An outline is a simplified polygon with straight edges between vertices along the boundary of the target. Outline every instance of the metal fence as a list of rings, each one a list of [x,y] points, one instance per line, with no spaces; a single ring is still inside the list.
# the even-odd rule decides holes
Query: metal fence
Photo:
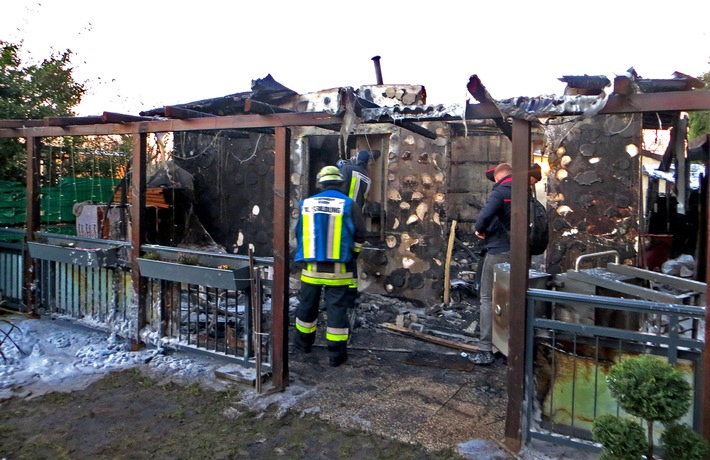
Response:
[[[241,364],[247,367],[262,367],[268,372],[271,364],[270,328],[271,324],[269,287],[273,263],[271,259],[260,258],[255,261],[243,256],[230,255],[152,245],[146,245],[142,248],[146,254],[156,254],[158,259],[139,259],[142,276],[148,278],[148,300],[153,327],[161,336],[172,339],[179,347],[219,354],[235,358]]]
[[[51,260],[35,260],[35,283],[33,287],[38,313],[42,315],[49,314],[63,315],[93,323],[99,326],[127,320],[133,299],[129,267],[123,266],[92,268]]]
[[[7,229],[0,229],[0,301],[2,305],[11,308],[17,308],[21,306],[22,302],[23,274],[23,260],[22,251],[25,232],[23,230]]]
[[[584,295],[530,288],[527,293],[527,320],[525,361],[526,373],[526,440],[537,439],[590,451],[600,451],[600,446],[592,441],[591,426],[595,418],[601,415],[610,414],[622,417],[627,416],[608,392],[605,376],[612,365],[625,357],[647,353],[673,364],[686,376],[693,389],[693,405],[683,421],[698,430],[701,412],[702,352],[704,345],[696,328],[704,328],[705,309],[701,307],[610,297]],[[585,308],[585,317],[598,318],[593,324],[579,323],[573,316],[560,314],[560,312]],[[610,314],[626,317],[621,321],[607,321]],[[626,328],[633,323],[639,326],[635,329]]]
[[[34,282],[31,289],[37,311],[40,315],[64,315],[88,325],[117,332],[129,338],[143,334],[142,340],[155,344],[169,342],[172,346],[227,356],[248,367],[263,369],[268,375],[271,365],[271,315],[269,290],[273,269],[273,259],[240,256],[153,245],[146,245],[142,248],[146,254],[158,254],[160,259],[139,259],[141,275],[147,279],[147,329],[137,332],[137,308],[131,274],[130,244],[126,242],[88,239],[62,235],[36,233],[39,242],[27,243],[34,265]],[[22,305],[24,231],[4,229],[0,231],[0,287],[3,303],[18,308]]]

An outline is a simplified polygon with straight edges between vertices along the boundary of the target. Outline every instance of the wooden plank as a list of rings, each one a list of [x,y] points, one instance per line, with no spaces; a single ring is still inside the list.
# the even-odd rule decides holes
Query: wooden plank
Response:
[[[420,339],[432,343],[461,351],[474,352],[478,351],[478,347],[474,345],[466,344],[441,338],[422,332],[416,331],[390,323],[381,323],[380,326],[388,330],[408,336]]]
[[[450,266],[454,243],[455,237],[455,232],[457,221],[453,220],[451,224],[446,257],[445,270],[444,290],[444,294],[443,303],[448,305],[450,302],[449,294],[450,292]]]

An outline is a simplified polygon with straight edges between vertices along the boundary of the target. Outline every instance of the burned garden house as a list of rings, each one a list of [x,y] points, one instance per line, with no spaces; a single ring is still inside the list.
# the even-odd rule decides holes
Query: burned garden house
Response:
[[[470,106],[427,106],[426,89],[420,85],[367,85],[356,88],[337,88],[301,95],[268,77],[255,81],[250,92],[151,110],[140,115],[188,118],[257,113],[264,114],[323,112],[343,115],[340,125],[290,128],[290,227],[293,231],[300,200],[315,192],[315,175],[319,169],[364,149],[374,153],[368,170],[373,181],[366,212],[368,231],[366,248],[360,258],[360,290],[400,298],[425,308],[439,305],[446,298],[448,271],[475,273],[477,248],[470,234],[491,187],[484,171],[513,157],[509,118],[531,121],[529,159],[541,165],[544,179],[534,187],[537,198],[546,203],[552,236],[545,255],[533,257],[528,286],[567,293],[699,306],[705,305],[706,188],[707,140],[686,140],[687,120],[680,111],[603,112],[611,95],[693,92],[701,82],[678,73],[670,80],[647,80],[634,75],[613,82],[599,76],[564,76],[567,89],[562,97],[517,98],[494,101],[474,74],[467,87],[475,99],[496,108],[482,116],[469,112]],[[270,129],[175,133],[172,162],[194,179],[194,212],[213,241],[228,253],[270,256],[273,242],[274,136]],[[534,409],[540,423],[588,429],[581,421],[595,418],[576,405],[589,381],[572,376],[573,400],[553,396],[570,390],[570,345],[576,350],[572,357],[603,372],[613,360],[607,347],[547,338],[536,350]],[[535,312],[539,317],[632,331],[669,331],[669,325],[664,315],[599,309],[570,302],[538,302]],[[499,266],[494,296],[494,346],[508,355],[508,302],[514,294],[507,269]],[[697,315],[679,328],[694,340],[698,338]],[[699,382],[697,354],[683,362],[692,378]],[[656,148],[651,141],[666,137]],[[678,282],[681,271],[687,282]]]
[[[20,299],[36,311],[94,320],[133,339],[168,340],[213,352],[244,357],[245,364],[261,363],[261,351],[272,366],[274,386],[284,388],[288,381],[285,314],[296,273],[289,263],[295,247],[293,232],[300,200],[315,192],[316,171],[365,149],[373,153],[368,170],[373,182],[366,207],[367,245],[359,259],[360,290],[404,300],[409,304],[446,310],[451,279],[475,273],[477,252],[471,233],[491,186],[484,172],[502,161],[512,162],[514,179],[526,176],[530,161],[541,165],[544,180],[534,186],[537,198],[546,203],[552,237],[544,255],[532,258],[532,270],[526,273],[524,237],[511,240],[511,266],[499,267],[494,294],[494,346],[509,356],[507,437],[518,438],[524,397],[528,398],[525,416],[548,426],[576,429],[609,408],[598,403],[591,414],[575,404],[590,387],[597,402],[598,387],[583,376],[596,375],[624,354],[649,351],[681,364],[699,389],[693,396],[710,394],[710,379],[701,382],[699,325],[704,318],[706,265],[708,138],[688,139],[684,110],[710,110],[710,99],[697,80],[679,73],[666,80],[643,79],[631,71],[611,82],[604,76],[564,76],[567,88],[563,96],[494,100],[474,74],[466,86],[476,102],[449,106],[429,105],[424,85],[379,84],[336,88],[301,95],[269,77],[253,81],[251,91],[146,111],[137,116],[106,113],[102,116],[39,120],[1,120],[0,137],[24,137],[28,155],[25,230],[1,229],[19,243],[0,247],[0,273],[5,297]],[[42,137],[105,135],[128,134],[133,139],[130,178],[124,178],[105,211],[109,221],[108,244],[40,231],[40,166],[51,164],[53,154],[41,156]],[[512,229],[524,236],[527,217],[522,206],[513,206]],[[513,203],[526,201],[525,181],[513,181]],[[251,265],[255,255],[264,271],[266,296]],[[260,308],[273,286],[273,309]],[[150,156],[145,144],[152,139],[158,149]],[[578,375],[576,368],[596,371]],[[152,265],[163,272],[149,273]],[[259,327],[273,328],[262,335]]]
[[[357,88],[337,88],[301,95],[268,76],[253,82],[252,91],[146,111],[140,115],[180,118],[246,114],[315,112],[344,113],[343,124],[330,127],[294,127],[291,131],[291,157],[290,206],[293,228],[300,200],[315,192],[315,175],[320,168],[365,149],[373,153],[368,170],[373,181],[366,209],[368,228],[367,246],[360,258],[361,290],[409,299],[428,307],[441,302],[444,284],[449,229],[456,220],[457,243],[471,241],[472,227],[490,189],[484,170],[511,159],[510,133],[503,119],[466,119],[465,107],[428,106],[424,85],[368,85]],[[584,254],[617,250],[620,264],[660,271],[659,253],[670,259],[684,253],[701,258],[700,186],[690,187],[690,161],[685,161],[685,136],[675,136],[663,153],[652,153],[645,148],[644,133],[676,133],[687,123],[678,112],[597,115],[611,91],[607,77],[571,76],[560,78],[568,84],[564,97],[518,98],[495,102],[502,116],[522,117],[536,122],[532,136],[532,160],[543,166],[544,180],[536,186],[537,197],[548,205],[552,238],[545,256],[535,258],[533,266],[551,275],[564,274]],[[257,256],[270,256],[273,237],[273,129],[238,130],[175,133],[171,167],[177,171],[167,175],[179,188],[188,179],[194,214],[212,239],[228,253],[245,255],[251,247]],[[634,79],[630,91],[649,92],[692,90],[699,81],[681,75],[669,80]],[[469,90],[479,101],[493,101],[475,75],[469,83]],[[474,246],[459,269],[475,271]],[[679,182],[664,180],[655,170],[676,176]]]

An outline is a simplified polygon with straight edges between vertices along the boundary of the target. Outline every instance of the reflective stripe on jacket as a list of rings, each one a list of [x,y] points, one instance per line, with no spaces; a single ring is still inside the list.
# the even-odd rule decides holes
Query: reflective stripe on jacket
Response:
[[[298,244],[295,260],[311,262],[348,262],[352,259],[355,248],[354,238],[356,229],[352,216],[352,209],[354,201],[338,190],[329,189],[301,201],[299,220],[296,229]]]
[[[353,282],[353,271],[350,263],[317,262],[319,263],[308,263],[305,268],[301,271],[301,281],[311,284],[333,286],[350,286]]]
[[[369,191],[371,184],[371,180],[368,176],[365,168],[361,166],[352,164],[346,164],[340,169],[345,179],[343,186],[343,192],[345,193],[358,204],[359,208],[362,209],[368,196]]]

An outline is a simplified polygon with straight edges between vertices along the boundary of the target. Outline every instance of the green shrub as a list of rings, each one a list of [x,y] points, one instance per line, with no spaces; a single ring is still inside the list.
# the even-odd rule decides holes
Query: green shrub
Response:
[[[682,373],[669,363],[656,358],[651,355],[641,355],[635,357],[627,358],[612,366],[607,377],[607,384],[611,395],[615,398],[622,409],[630,414],[646,421],[646,459],[653,460],[653,424],[657,421],[669,427],[686,414],[691,404],[691,386],[684,378]],[[631,441],[629,432],[624,431],[626,426],[610,421],[613,416],[600,416],[593,424],[598,425],[595,439],[602,443],[606,451],[610,452],[606,458],[620,458],[614,453]],[[665,435],[666,453],[677,448],[686,454],[692,451],[693,455],[702,448],[698,441],[688,431],[693,432],[689,427],[685,429],[672,428],[670,434]],[[701,458],[703,457],[680,457],[668,454],[668,459],[685,458]],[[630,455],[635,455],[635,451],[631,451]],[[676,442],[682,445],[677,447]]]
[[[666,459],[681,460],[702,460],[707,454],[709,449],[707,441],[699,434],[686,424],[674,424],[667,425],[664,432],[661,436],[660,440],[665,452]]]
[[[604,448],[601,455],[600,460],[639,460],[643,454],[647,451],[648,445],[644,431],[641,425],[637,422],[633,420],[620,418],[612,415],[602,415],[594,420],[592,427],[592,433],[594,440],[602,444]]]
[[[639,355],[641,356],[626,359],[612,366],[607,378],[607,383],[611,394],[626,412],[649,421],[658,421],[664,423],[671,422],[680,418],[688,411],[691,403],[691,389],[689,384],[684,378],[681,372],[668,363],[660,360],[650,355]]]

